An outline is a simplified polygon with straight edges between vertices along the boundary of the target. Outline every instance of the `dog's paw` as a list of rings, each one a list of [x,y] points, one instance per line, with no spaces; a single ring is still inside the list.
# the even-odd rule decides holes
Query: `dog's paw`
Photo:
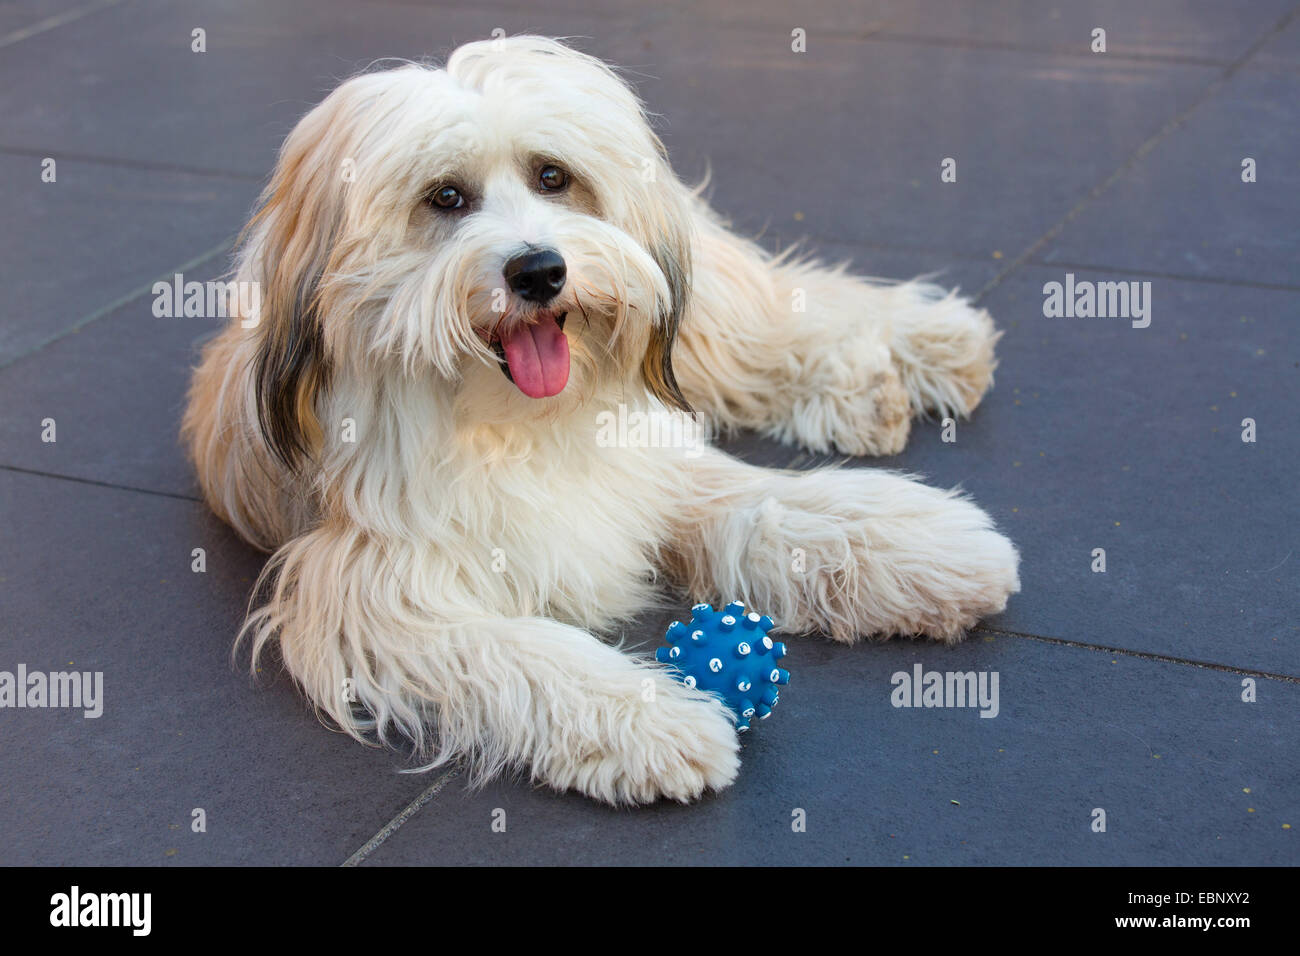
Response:
[[[970,501],[952,493],[926,488],[930,499],[925,513],[915,515],[915,525],[901,525],[882,551],[878,542],[861,550],[858,574],[864,575],[877,598],[867,623],[864,634],[924,636],[955,643],[963,638],[967,630],[983,618],[1005,611],[1009,597],[1020,590],[1018,571],[1019,555],[1011,541],[995,529],[987,515]]]
[[[1019,590],[1018,555],[1014,545],[996,530],[987,514],[957,493],[940,490],[888,473],[849,469],[808,473],[788,480],[780,497],[769,497],[755,512],[743,559],[746,577],[736,585],[791,633],[824,633],[847,644],[864,637],[927,636],[954,643],[981,618],[1004,611],[1009,596]],[[791,571],[788,555],[798,552],[798,568]]]
[[[812,346],[803,359],[804,369],[787,418],[768,430],[775,437],[820,453],[835,451],[853,456],[898,454],[905,446],[910,429],[911,409],[908,394],[884,344],[865,337],[856,340],[822,343]]]
[[[688,690],[669,678],[658,676],[651,679],[655,688],[651,699],[640,689],[631,700],[610,701],[601,713],[593,714],[596,726],[578,729],[582,739],[569,740],[537,769],[544,781],[560,789],[572,789],[610,804],[645,804],[664,798],[686,803],[732,784],[739,771],[738,739],[733,720],[719,701]]]
[[[991,386],[996,365],[995,346],[1001,336],[987,311],[973,306],[958,294],[924,282],[902,283],[889,290],[892,333],[890,347],[914,413],[961,417],[969,416]]]
[[[1005,611],[1010,596],[1020,591],[1018,569],[1019,555],[1011,541],[991,527],[969,531],[953,542],[951,547],[930,556],[931,565],[908,576],[914,592],[920,599],[915,605],[901,608],[893,627],[898,634],[926,636],[954,643],[960,641],[968,630],[981,620]]]

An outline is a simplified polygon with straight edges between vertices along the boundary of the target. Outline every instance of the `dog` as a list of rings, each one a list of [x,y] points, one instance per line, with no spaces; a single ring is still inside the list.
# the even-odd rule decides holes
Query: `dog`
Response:
[[[536,782],[615,804],[693,800],[733,783],[740,767],[736,721],[719,701],[601,639],[672,585],[696,601],[739,600],[770,615],[789,634],[822,634],[841,642],[903,634],[954,642],[1019,589],[1017,550],[965,496],[882,470],[832,466],[801,472],[754,467],[708,444],[687,453],[663,443],[598,441],[598,423],[612,415],[689,416],[718,432],[743,428],[815,451],[858,456],[898,453],[916,416],[968,416],[992,383],[998,334],[987,313],[926,282],[883,283],[789,254],[774,255],[738,236],[675,174],[636,94],[610,66],[557,40],[524,35],[460,46],[442,68],[412,63],[347,79],[292,129],[236,255],[236,277],[262,290],[256,307],[236,316],[202,351],[181,430],[208,505],[250,543],[271,553],[241,635],[257,657],[271,644],[324,721],[367,743],[408,746],[427,769],[457,758],[481,781],[502,770],[525,771]]]

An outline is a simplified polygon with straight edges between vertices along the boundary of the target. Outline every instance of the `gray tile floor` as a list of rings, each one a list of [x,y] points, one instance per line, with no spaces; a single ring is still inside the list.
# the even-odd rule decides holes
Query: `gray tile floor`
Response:
[[[0,342],[0,668],[104,671],[104,715],[91,721],[69,711],[0,710],[0,863],[459,863],[1294,864],[1300,861],[1300,510],[1297,506],[1300,261],[1300,7],[1293,1],[905,2],[741,3],[450,2],[26,0],[0,3],[0,255],[6,287]],[[792,645],[793,681],[776,716],[747,738],[739,783],[702,804],[617,811],[506,779],[472,791],[458,773],[404,774],[402,755],[366,749],[323,728],[273,666],[256,682],[230,664],[230,644],[262,560],[203,509],[175,436],[189,365],[212,320],[153,318],[151,284],[178,271],[199,280],[220,274],[282,135],[338,79],[379,57],[437,55],[497,28],[579,37],[582,47],[629,68],[687,177],[712,167],[714,204],[771,248],[798,238],[868,274],[901,277],[943,269],[941,280],[979,296],[1005,330],[996,389],[950,444],[934,422],[917,426],[905,454],[854,466],[904,468],[971,491],[1023,550],[1023,592],[956,649],[909,641],[849,648],[803,639]],[[1043,285],[1070,272],[1079,280],[1151,282],[1152,323],[1043,317]],[[1001,712],[891,707],[891,674],[923,670],[998,672]],[[810,464],[799,451],[741,435],[729,447],[755,462]],[[649,651],[671,615],[651,610],[625,636]],[[958,183],[938,182],[943,157],[958,159]],[[1107,30],[1108,53],[1089,51],[1092,28]],[[789,51],[794,27],[808,30],[807,53]],[[207,573],[190,572],[193,548],[206,549]],[[195,27],[207,30],[207,53],[190,52]],[[1256,420],[1257,442],[1241,442],[1242,419]],[[44,158],[57,160],[57,182],[41,182]],[[45,418],[56,419],[58,442],[40,441]],[[1257,182],[1241,182],[1243,158],[1256,160]],[[1106,549],[1106,573],[1091,571],[1093,549]],[[191,831],[193,809],[206,811],[207,832]],[[1106,810],[1107,832],[1092,832],[1094,808]]]

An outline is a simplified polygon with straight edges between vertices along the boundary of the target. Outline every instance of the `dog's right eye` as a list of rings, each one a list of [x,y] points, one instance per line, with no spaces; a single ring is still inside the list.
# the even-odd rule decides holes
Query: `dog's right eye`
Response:
[[[450,210],[462,207],[465,203],[464,197],[460,190],[450,185],[444,185],[434,189],[427,197],[427,201],[437,208]]]

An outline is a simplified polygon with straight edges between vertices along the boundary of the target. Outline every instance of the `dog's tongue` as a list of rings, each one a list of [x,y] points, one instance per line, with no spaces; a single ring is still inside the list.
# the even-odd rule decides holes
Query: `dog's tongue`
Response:
[[[503,336],[502,343],[511,377],[518,388],[529,397],[538,398],[556,395],[566,387],[570,369],[570,354],[568,342],[554,315],[544,313],[535,324],[517,326],[508,334]]]

